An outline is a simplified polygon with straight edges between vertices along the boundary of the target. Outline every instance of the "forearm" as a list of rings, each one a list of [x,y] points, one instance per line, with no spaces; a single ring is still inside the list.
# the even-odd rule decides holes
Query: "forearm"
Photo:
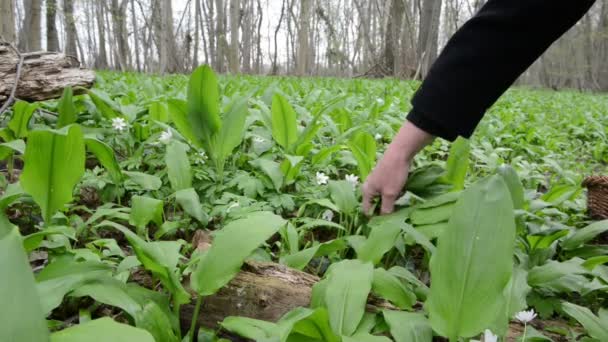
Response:
[[[594,0],[489,0],[485,6],[453,35],[433,65],[422,85],[412,100],[413,108],[407,119],[421,129],[433,135],[452,140],[459,136],[469,137],[486,111],[529,66],[556,40],[580,19],[594,2]]]
[[[426,146],[432,142],[434,138],[434,136],[427,132],[419,128],[410,122],[406,120],[404,124],[400,129],[396,136],[393,139],[387,150],[397,154],[402,161],[409,164],[416,154]]]

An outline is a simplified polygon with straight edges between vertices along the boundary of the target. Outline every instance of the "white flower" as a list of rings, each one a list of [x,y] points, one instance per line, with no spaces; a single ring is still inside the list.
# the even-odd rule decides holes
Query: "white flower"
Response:
[[[120,132],[126,129],[128,125],[125,119],[120,117],[118,117],[112,119],[112,127],[116,130]]]
[[[358,180],[359,182],[358,176],[357,176],[353,174],[348,174],[350,175],[346,175],[345,178],[346,181],[352,184],[353,188],[357,188],[356,187],[358,184]]]
[[[328,209],[322,213],[322,219],[328,221],[332,221],[334,216],[334,214],[332,210]]]
[[[203,151],[202,151],[197,154],[198,158],[196,159],[196,163],[203,164],[205,163],[206,155],[207,154]]]
[[[384,137],[379,133],[376,133],[374,137],[376,141],[377,140],[380,140]]]
[[[491,330],[487,329],[484,332],[484,337],[483,341],[486,342],[498,342],[498,336],[494,334],[493,333]]]
[[[167,131],[162,132],[160,137],[159,140],[162,143],[166,143],[170,142],[173,136],[172,131],[169,129],[165,130]]]
[[[261,138],[262,137],[255,136],[253,139],[254,142],[258,144],[265,142],[265,139]]]
[[[382,98],[378,98],[377,97],[376,102],[381,105],[384,104],[384,100]]]
[[[516,319],[522,323],[526,324],[530,322],[535,319],[538,316],[532,308],[531,310],[518,312],[515,316]]]
[[[317,172],[316,175],[316,181],[318,185],[326,185],[329,179],[328,175],[327,177],[323,172]]]

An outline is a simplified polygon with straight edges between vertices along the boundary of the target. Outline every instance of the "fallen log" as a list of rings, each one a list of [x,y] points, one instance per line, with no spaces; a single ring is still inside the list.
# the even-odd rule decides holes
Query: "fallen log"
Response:
[[[30,101],[41,101],[60,97],[64,88],[69,86],[76,87],[90,88],[94,84],[95,76],[94,71],[81,68],[80,63],[75,57],[53,52],[32,52],[19,54],[11,45],[5,42],[0,42],[0,105],[8,100],[14,87],[18,72],[20,72],[20,77],[18,77],[15,98]],[[24,59],[20,69],[20,57]]]

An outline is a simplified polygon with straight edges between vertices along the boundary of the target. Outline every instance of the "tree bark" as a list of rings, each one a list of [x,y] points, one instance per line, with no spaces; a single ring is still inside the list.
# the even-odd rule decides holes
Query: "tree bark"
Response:
[[[240,0],[230,0],[230,36],[231,34],[230,43],[229,68],[231,73],[236,75],[239,71],[239,32],[240,10]]]
[[[216,14],[217,12],[216,21],[216,27],[215,31],[217,39],[216,40],[216,62],[215,69],[218,73],[222,73],[225,71],[224,66],[224,47],[226,39],[225,36],[225,22],[226,20],[224,12],[224,5],[222,0],[216,0]]]
[[[106,47],[105,33],[104,16],[104,6],[99,2],[96,3],[97,8],[96,13],[98,37],[98,54],[94,64],[96,69],[105,69],[108,65]]]
[[[46,0],[46,39],[47,43],[46,50],[56,52],[54,51],[59,51],[58,33],[56,26],[56,16],[57,4],[56,0]]]
[[[201,15],[201,11],[200,0],[194,0],[195,4],[195,10],[194,21],[195,25],[194,38],[194,47],[192,63],[192,70],[193,70],[197,67],[199,63],[198,61],[199,39],[199,33],[202,22],[203,21],[199,22],[199,18]]]
[[[274,75],[278,75],[278,65],[277,61],[278,47],[277,43],[278,41],[278,35],[285,12],[285,0],[283,0],[282,3],[281,11],[280,16],[278,20],[278,22],[274,32],[274,49],[272,61],[272,69],[271,73]]]
[[[437,56],[438,42],[438,37],[442,0],[428,0],[423,1],[420,22],[418,45],[418,58],[420,65],[420,70],[422,78],[424,78],[428,72],[432,64],[435,60]]]
[[[41,51],[41,0],[24,0],[25,14],[23,19],[22,28],[19,35],[19,42],[18,46],[19,50],[28,52],[33,51]]]
[[[135,13],[135,8],[134,4],[135,0],[131,0],[131,9],[133,32],[133,38],[135,50],[135,67],[138,72],[141,72],[140,57],[139,41],[138,30],[137,19]]]
[[[65,27],[66,35],[65,46],[64,51],[66,55],[71,56],[78,58],[77,49],[77,35],[74,16],[74,0],[64,0],[64,5]]]
[[[111,0],[111,10],[113,27],[114,39],[117,46],[115,48],[115,60],[119,70],[124,71],[128,69],[128,59],[129,51],[126,22],[126,12],[127,0],[117,1],[119,0]]]
[[[405,9],[402,0],[392,0],[390,5],[389,16],[385,35],[384,56],[384,64],[388,72],[393,76],[397,70],[396,65],[398,61],[399,45],[399,40],[402,23],[403,15]]]
[[[306,75],[308,71],[308,63],[309,37],[310,21],[312,6],[312,0],[300,0],[300,6],[298,38],[296,65],[296,71],[297,75],[302,76]]]
[[[161,32],[160,36],[161,40],[160,49],[160,73],[174,73],[180,71],[179,65],[177,59],[177,50],[175,40],[175,35],[173,29],[173,20],[171,0],[161,0],[161,4],[160,13],[162,13],[161,20]]]
[[[243,10],[244,15],[242,25],[242,42],[243,40],[242,49],[242,63],[243,67],[242,68],[244,73],[251,73],[251,61],[252,41],[253,29],[252,25],[253,9],[253,5],[252,0],[245,0]]]
[[[0,36],[2,36],[4,40],[10,43],[16,43],[15,22],[15,11],[14,13],[15,5],[14,0],[0,0]]]
[[[95,77],[93,71],[80,68],[80,63],[74,57],[52,52],[34,52],[30,53],[22,53],[24,60],[16,93],[16,98],[31,101],[40,101],[60,97],[64,88],[68,86],[90,88],[93,84]],[[0,42],[0,105],[7,99],[14,85],[17,71],[17,66],[19,59],[16,53],[6,43]],[[76,93],[81,92],[75,88]]]

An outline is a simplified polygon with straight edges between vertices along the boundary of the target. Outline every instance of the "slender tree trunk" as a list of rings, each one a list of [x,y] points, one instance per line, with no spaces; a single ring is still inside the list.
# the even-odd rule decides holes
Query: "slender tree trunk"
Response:
[[[237,74],[239,71],[239,32],[240,10],[240,0],[230,0],[230,41],[229,64],[229,69],[232,74]]]
[[[243,73],[251,73],[251,55],[253,30],[252,23],[253,9],[253,5],[252,0],[245,0],[244,2],[243,11],[244,15],[242,25],[242,39],[243,43],[242,52],[242,57]]]
[[[14,0],[0,0],[0,36],[6,41],[13,44],[16,40],[15,23],[15,5]]]
[[[296,62],[296,71],[297,75],[301,76],[306,75],[308,71],[307,64],[309,45],[309,35],[310,21],[312,6],[312,0],[300,0],[300,20],[299,24],[300,26],[298,32],[298,42]]]
[[[420,65],[421,76],[425,77],[437,56],[438,42],[438,36],[442,2],[442,0],[425,0],[422,6],[418,44],[418,58]]]
[[[94,64],[97,69],[104,69],[108,67],[107,55],[106,48],[105,31],[104,18],[104,6],[100,2],[96,2],[96,13],[98,37],[98,54],[96,60]]]
[[[260,0],[257,0],[257,23],[256,46],[256,54],[255,71],[257,74],[261,73],[262,63],[262,55],[261,40],[262,34],[261,36],[261,31],[263,20],[263,12],[261,2]]]
[[[115,44],[117,45],[114,50],[115,52],[115,60],[117,63],[118,70],[124,71],[128,69],[128,58],[129,50],[126,23],[126,11],[127,1],[125,0],[120,1],[116,0],[111,0],[111,10],[113,27],[114,39]]]
[[[194,21],[195,25],[194,36],[194,47],[192,63],[192,67],[193,71],[199,64],[198,60],[199,40],[200,40],[199,35],[200,25],[201,27],[202,22],[199,22],[199,17],[201,16],[201,12],[200,1],[198,0],[194,0],[195,4],[195,10]]]
[[[274,32],[274,49],[272,61],[272,74],[274,75],[278,74],[278,65],[277,61],[278,47],[277,42],[278,44],[278,35],[281,25],[285,12],[285,0],[283,0],[282,3],[281,11],[280,16],[278,20],[278,22]]]
[[[19,42],[18,46],[21,51],[41,51],[41,0],[24,0],[25,13],[19,36]]]
[[[59,51],[58,33],[56,26],[56,15],[57,5],[56,0],[46,0],[46,39],[47,43],[46,50],[49,51]]]
[[[160,64],[160,73],[174,73],[180,71],[179,65],[177,59],[177,51],[175,39],[175,35],[173,29],[173,16],[171,0],[161,0],[161,11],[162,15],[161,20],[161,40],[160,49],[161,53]]]
[[[604,0],[602,4],[600,16],[600,21],[598,25],[597,31],[598,47],[598,56],[597,61],[599,62],[598,75],[597,79],[599,84],[600,90],[604,91],[608,91],[608,0]]]
[[[77,57],[77,36],[74,15],[74,0],[64,0],[65,33],[66,32],[65,46],[64,51],[66,55]]]
[[[131,6],[131,14],[133,30],[133,38],[135,50],[134,52],[135,54],[135,67],[138,72],[141,72],[140,60],[139,37],[139,31],[137,23],[137,19],[135,9],[135,0],[131,0],[130,2]]]
[[[384,62],[385,66],[391,75],[395,75],[396,74],[400,48],[399,45],[400,32],[402,25],[403,14],[405,10],[402,0],[392,0],[390,6],[389,15],[385,37],[384,54]]]
[[[217,39],[216,40],[216,61],[215,70],[220,73],[222,73],[225,71],[224,66],[224,57],[225,27],[225,22],[224,5],[222,0],[215,0],[216,13],[216,27],[215,31]]]

